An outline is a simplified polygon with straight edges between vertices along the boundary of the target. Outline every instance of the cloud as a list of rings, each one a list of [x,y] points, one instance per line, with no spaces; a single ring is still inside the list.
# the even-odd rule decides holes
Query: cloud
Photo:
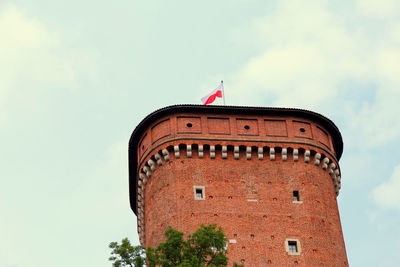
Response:
[[[398,15],[398,11],[400,7],[400,5],[399,1],[395,0],[379,0],[381,1],[373,0],[356,0],[355,3],[357,10],[364,15],[374,17],[387,19],[388,18]]]
[[[62,30],[50,26],[36,18],[24,12],[15,5],[5,5],[0,6],[0,35],[2,39],[0,43],[0,106],[2,110],[0,112],[0,127],[6,117],[11,117],[10,110],[6,108],[11,106],[10,99],[13,99],[14,105],[20,107],[22,112],[32,112],[35,108],[40,107],[39,98],[48,90],[55,90],[58,88],[67,88],[71,89],[76,84],[78,74],[84,70],[87,71],[91,69],[95,63],[88,59],[91,54],[72,50],[66,47],[63,40],[65,37]]]
[[[397,165],[394,170],[389,180],[381,184],[375,188],[372,192],[371,196],[375,203],[382,207],[387,208],[400,209],[400,193],[399,195],[400,189],[400,165]]]
[[[260,51],[245,63],[241,69],[230,78],[234,81],[230,91],[232,100],[240,104],[246,104],[249,99],[261,105],[288,106],[319,110],[324,113],[334,114],[338,117],[345,117],[350,123],[346,126],[354,137],[355,145],[372,148],[391,142],[400,136],[400,118],[397,114],[396,99],[400,98],[398,87],[400,80],[400,69],[398,65],[400,58],[400,20],[394,17],[387,24],[376,26],[375,18],[366,17],[366,10],[372,9],[375,2],[369,1],[360,8],[357,4],[355,10],[334,8],[326,1],[287,1],[278,1],[276,8],[268,11],[266,16],[255,20],[245,33],[236,33],[249,40],[257,40],[257,44],[253,45],[254,49]],[[346,19],[346,12],[353,12],[351,19]],[[387,14],[387,9],[378,12]],[[380,130],[387,127],[387,132]],[[242,96],[245,89],[246,97]]]
[[[367,75],[369,70],[361,60],[363,54],[359,52],[366,49],[362,34],[352,32],[338,15],[326,6],[323,1],[279,1],[273,15],[269,14],[265,17],[255,21],[253,25],[256,29],[261,45],[267,48],[261,53],[248,61],[236,76],[236,97],[240,88],[256,88],[258,94],[265,92],[272,93],[276,98],[276,105],[308,106],[306,105],[316,106],[320,103],[337,95],[339,83],[344,79],[363,77]]]
[[[32,18],[25,14],[15,6],[9,5],[0,10],[0,33],[2,37],[2,41],[0,44],[0,55],[2,59],[0,65],[0,69],[4,77],[1,81],[3,90],[14,86],[17,79],[27,79],[52,82],[67,82],[74,79],[73,70],[68,66],[68,62],[58,54],[61,44],[60,38],[56,33],[51,31],[45,24],[36,19]]]

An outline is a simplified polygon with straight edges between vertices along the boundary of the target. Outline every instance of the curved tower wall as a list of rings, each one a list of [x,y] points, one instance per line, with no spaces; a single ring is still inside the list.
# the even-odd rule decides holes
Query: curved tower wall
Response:
[[[142,245],[155,247],[160,242],[164,240],[163,233],[169,225],[186,233],[194,232],[201,224],[215,223],[223,228],[228,240],[229,259],[248,266],[285,265],[312,266],[348,266],[346,253],[336,199],[340,189],[340,172],[335,148],[338,147],[337,133],[311,116],[302,116],[295,112],[279,114],[259,111],[246,116],[246,108],[234,112],[203,109],[199,111],[190,109],[183,112],[168,112],[147,120],[147,125],[141,126],[141,131],[134,132],[134,146],[130,146],[130,165],[135,158],[135,170],[131,170],[130,184],[135,182],[135,192],[131,192],[131,205],[138,217],[138,231]]]

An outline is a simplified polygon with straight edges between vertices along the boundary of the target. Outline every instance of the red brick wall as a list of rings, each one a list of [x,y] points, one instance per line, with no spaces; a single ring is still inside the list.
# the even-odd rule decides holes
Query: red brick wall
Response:
[[[160,149],[169,148],[170,162],[163,161],[163,165],[156,168],[148,179],[144,194],[145,198],[143,226],[146,246],[155,246],[163,240],[163,233],[168,225],[186,233],[194,232],[201,224],[215,223],[222,227],[227,236],[230,262],[236,261],[247,266],[348,266],[337,205],[335,188],[329,170],[314,164],[314,153],[320,153],[336,163],[330,135],[319,125],[301,118],[264,118],[203,115],[189,114],[178,114],[160,120],[152,125],[142,137],[143,141],[138,148],[140,170]],[[224,160],[221,155],[221,148],[217,146],[215,159],[210,159],[209,146],[205,147],[204,158],[198,158],[197,146],[193,146],[192,158],[187,158],[185,145],[181,145],[179,158],[175,158],[172,146],[180,144],[228,145],[228,157]],[[258,159],[257,148],[253,149],[251,160],[246,159],[245,147],[241,147],[239,160],[235,161],[231,145],[265,147],[262,161]],[[285,242],[287,238],[299,239],[301,248],[301,255],[288,255],[285,249]],[[275,160],[270,160],[267,150],[272,147],[289,147],[288,159],[284,162],[278,148]],[[195,200],[193,186],[205,186],[205,200]],[[291,148],[300,149],[298,162],[294,162]],[[300,203],[293,203],[293,190],[300,191]],[[304,159],[304,150],[311,150],[311,160],[307,164]],[[251,129],[244,129],[247,124]],[[237,243],[229,243],[233,239]]]

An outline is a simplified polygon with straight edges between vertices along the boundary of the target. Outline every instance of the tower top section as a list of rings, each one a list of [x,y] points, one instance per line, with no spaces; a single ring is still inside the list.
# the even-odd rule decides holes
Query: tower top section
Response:
[[[161,149],[170,145],[179,146],[179,142],[188,143],[215,143],[215,145],[240,145],[239,142],[244,142],[267,146],[279,143],[289,147],[295,145],[303,145],[316,147],[330,155],[331,160],[338,162],[343,152],[343,142],[341,134],[337,127],[331,120],[320,114],[308,110],[289,108],[263,107],[231,106],[178,105],[173,105],[162,108],[153,112],[143,119],[132,133],[129,143],[129,183],[131,208],[136,214],[137,210],[137,196],[138,176],[142,167]]]

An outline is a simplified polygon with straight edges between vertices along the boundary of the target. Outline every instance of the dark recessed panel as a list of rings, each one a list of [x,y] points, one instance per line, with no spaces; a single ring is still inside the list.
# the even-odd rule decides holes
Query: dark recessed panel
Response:
[[[178,133],[201,133],[202,131],[201,125],[201,121],[200,117],[194,117],[187,116],[183,117],[177,117],[177,125]]]
[[[153,143],[162,138],[171,134],[170,129],[170,119],[166,119],[157,123],[157,124],[153,126],[151,130],[152,140]]]
[[[294,135],[295,137],[299,137],[312,139],[313,138],[312,136],[311,127],[310,123],[306,122],[297,121],[293,121]]]
[[[227,118],[212,118],[210,116],[207,120],[208,128],[208,132],[211,134],[216,134],[229,135],[231,134],[230,130],[230,126],[229,119]]]
[[[286,121],[284,120],[264,120],[264,123],[267,137],[268,136],[282,136],[286,137],[288,136],[287,129]]]
[[[329,137],[328,133],[324,131],[324,130],[317,126],[317,135],[318,141],[325,145],[325,146],[329,147]]]
[[[237,131],[238,134],[241,135],[259,135],[258,124],[258,120],[256,119],[236,119]]]
[[[141,141],[139,143],[139,148],[138,146],[139,154],[141,157],[146,150],[147,150],[151,143],[151,141],[149,135],[146,133],[143,137]],[[139,156],[138,159],[139,161]]]

